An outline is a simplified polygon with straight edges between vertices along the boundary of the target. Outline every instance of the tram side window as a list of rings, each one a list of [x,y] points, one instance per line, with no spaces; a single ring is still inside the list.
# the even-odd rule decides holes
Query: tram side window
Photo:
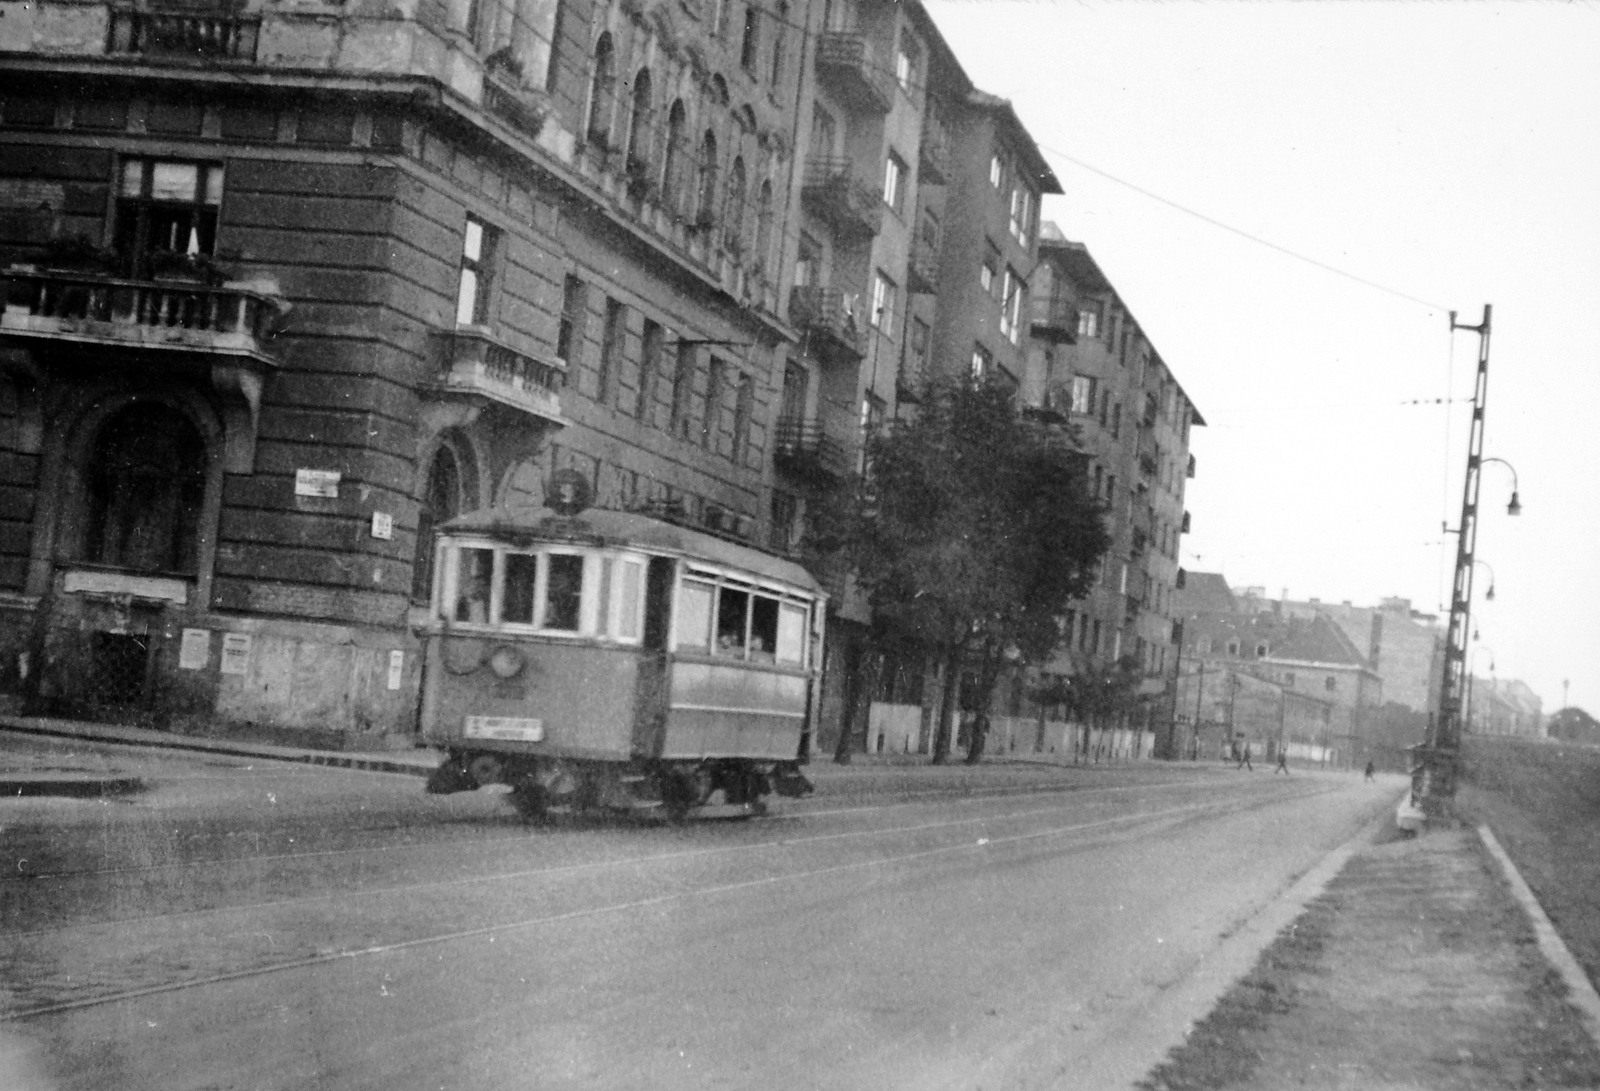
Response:
[[[778,617],[776,649],[776,662],[799,665],[803,663],[806,635],[806,609],[802,606],[785,602],[781,604]]]
[[[759,661],[774,662],[777,645],[778,633],[779,604],[777,600],[756,594],[751,601],[750,644],[750,659]]]
[[[676,641],[679,651],[697,651],[703,653],[709,651],[711,610],[715,592],[714,585],[685,579],[680,590],[676,629]]]
[[[746,614],[750,597],[748,593],[723,586],[718,601],[716,654],[740,658],[744,657]]]
[[[504,558],[505,572],[502,594],[501,623],[533,624],[536,589],[537,556],[532,554],[508,554]]]
[[[576,632],[579,628],[583,580],[584,560],[582,556],[567,554],[550,554],[548,558],[548,569],[543,628]]]
[[[490,592],[493,561],[493,551],[488,549],[463,548],[458,551],[457,596],[454,612],[454,621],[478,624],[489,623]]]

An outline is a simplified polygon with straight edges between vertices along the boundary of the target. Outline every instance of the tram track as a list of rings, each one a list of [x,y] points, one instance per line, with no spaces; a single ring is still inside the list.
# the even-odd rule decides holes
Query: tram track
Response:
[[[391,896],[445,890],[471,884],[524,883],[603,870],[664,864],[737,852],[770,853],[817,847],[844,839],[886,842],[930,835],[942,835],[936,842],[870,852],[860,858],[780,870],[739,880],[700,882],[632,897],[620,896],[516,918],[503,918],[468,927],[436,930],[408,937],[321,950],[222,971],[31,1005],[0,1013],[0,1022],[13,1022],[129,1000],[464,941],[604,915],[646,910],[672,904],[849,873],[893,868],[978,851],[990,853],[1031,848],[1071,835],[1092,837],[1077,848],[1083,849],[1152,825],[1223,816],[1335,791],[1332,786],[1286,786],[1268,791],[1124,813],[976,837],[958,832],[965,827],[1034,819],[1065,810],[1059,806],[862,830],[833,831],[808,837],[776,839],[474,877],[435,883],[331,893],[280,902],[222,907],[145,918],[153,922],[183,920],[182,932],[193,933],[195,917],[213,917],[257,910],[353,900],[383,894]],[[56,933],[13,934],[14,939],[50,937],[72,940],[64,933],[126,922],[69,925]]]

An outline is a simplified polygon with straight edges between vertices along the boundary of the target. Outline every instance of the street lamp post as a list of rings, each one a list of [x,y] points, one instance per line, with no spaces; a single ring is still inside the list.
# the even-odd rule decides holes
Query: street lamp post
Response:
[[[1458,546],[1438,710],[1424,744],[1418,748],[1418,762],[1412,772],[1412,799],[1432,821],[1447,816],[1456,788],[1457,761],[1462,731],[1462,707],[1467,671],[1467,653],[1481,467],[1485,461],[1500,462],[1513,472],[1513,492],[1507,514],[1516,515],[1521,511],[1514,468],[1502,459],[1485,459],[1482,454],[1487,387],[1492,307],[1485,303],[1481,323],[1473,327],[1456,322],[1456,311],[1450,314],[1450,330],[1465,329],[1479,334],[1479,349],[1460,525],[1457,529]]]
[[[1473,663],[1478,652],[1488,650],[1490,655],[1490,671],[1494,672],[1493,650],[1481,645],[1472,649],[1472,655],[1468,665],[1465,710],[1463,720],[1465,733],[1473,733],[1473,698],[1475,678]]]

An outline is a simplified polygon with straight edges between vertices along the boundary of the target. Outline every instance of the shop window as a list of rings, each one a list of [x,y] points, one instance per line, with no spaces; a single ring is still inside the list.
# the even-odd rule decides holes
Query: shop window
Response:
[[[205,441],[189,418],[165,405],[139,402],[108,419],[96,439],[87,476],[89,495],[84,560],[141,572],[196,573],[198,560],[199,524],[205,485]]]

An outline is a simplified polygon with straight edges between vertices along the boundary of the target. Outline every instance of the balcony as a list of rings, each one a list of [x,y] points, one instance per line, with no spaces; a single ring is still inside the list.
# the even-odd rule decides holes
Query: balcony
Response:
[[[914,294],[936,294],[938,290],[938,250],[919,237],[913,245],[907,269],[907,280],[908,290]]]
[[[201,62],[229,61],[247,63],[255,62],[261,20],[259,16],[203,9],[139,10],[115,7],[110,14],[107,48],[108,54],[156,57],[165,60],[187,60]]]
[[[895,84],[890,69],[877,61],[870,43],[860,33],[836,33],[821,34],[817,42],[816,65],[820,79],[826,80],[843,101],[853,109],[880,115],[886,114],[894,104]]]
[[[1196,460],[1194,455],[1189,455],[1186,470],[1186,477],[1191,479],[1195,477],[1196,471]]]
[[[242,283],[209,284],[190,280],[142,280],[16,265],[5,270],[6,297],[0,332],[12,336],[137,349],[248,357],[264,363],[275,363],[267,349],[279,316],[288,309],[281,298]]]
[[[850,160],[843,158],[812,158],[807,162],[802,185],[802,199],[814,214],[827,221],[844,234],[869,238],[876,235],[881,228],[884,205],[881,192],[857,178]]]
[[[1048,342],[1072,344],[1077,341],[1078,311],[1076,300],[1064,293],[1049,293],[1031,298],[1031,333],[1034,338]]]
[[[933,99],[929,99],[924,118],[919,149],[919,160],[922,183],[942,185],[947,181],[949,173],[950,147],[948,132],[940,112]]]
[[[521,353],[497,341],[485,327],[469,326],[442,333],[444,356],[439,378],[427,386],[432,392],[495,403],[560,426],[565,424],[561,411],[559,392],[566,381],[563,367]]]
[[[805,334],[801,348],[828,362],[859,362],[865,355],[864,324],[857,319],[858,298],[824,286],[796,286],[790,291],[789,320]]]
[[[550,109],[550,100],[543,91],[523,85],[519,75],[502,67],[486,71],[483,86],[483,108],[534,139],[539,136]]]
[[[853,452],[850,445],[834,436],[817,420],[779,420],[774,437],[774,464],[778,470],[813,483],[824,484],[846,478],[854,469]]]

